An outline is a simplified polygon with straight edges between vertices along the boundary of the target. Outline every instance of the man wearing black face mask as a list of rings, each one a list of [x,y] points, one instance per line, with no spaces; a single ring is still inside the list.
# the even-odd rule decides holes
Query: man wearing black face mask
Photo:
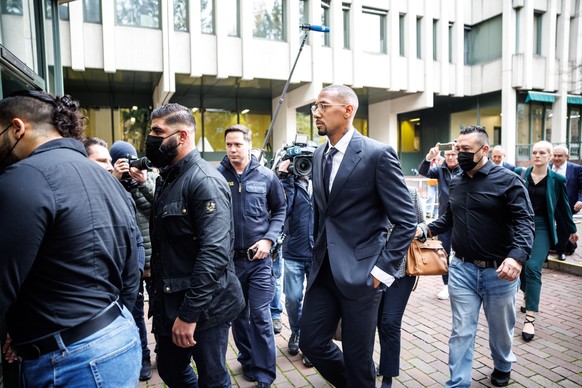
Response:
[[[491,381],[494,386],[504,386],[508,384],[512,365],[516,360],[512,350],[513,333],[515,322],[515,298],[519,284],[519,275],[531,251],[534,227],[534,215],[527,191],[519,177],[508,169],[493,164],[487,157],[489,149],[487,132],[481,126],[473,126],[462,129],[457,144],[459,165],[465,173],[452,179],[450,186],[450,196],[446,211],[440,218],[427,226],[434,236],[452,229],[452,250],[449,271],[449,290],[452,315],[452,331],[449,342],[449,366],[451,377],[445,387],[469,387],[471,383],[472,361],[480,307],[483,306],[489,327],[489,340],[494,366]]]
[[[150,235],[152,243],[152,294],[150,298],[150,311],[153,315],[153,328],[158,344],[157,362],[160,376],[168,386],[230,386],[230,378],[225,361],[230,323],[245,306],[241,287],[234,270],[232,251],[234,236],[230,190],[224,178],[202,158],[195,146],[195,120],[189,108],[176,104],[169,104],[153,110],[151,131],[146,140],[146,156],[161,172],[157,181],[150,223]],[[189,363],[193,357],[197,367],[198,377]]]

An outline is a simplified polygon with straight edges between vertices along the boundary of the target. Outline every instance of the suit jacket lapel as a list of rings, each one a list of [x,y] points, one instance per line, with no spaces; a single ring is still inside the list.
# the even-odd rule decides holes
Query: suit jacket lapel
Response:
[[[331,203],[339,193],[354,169],[357,165],[361,158],[359,154],[362,150],[363,144],[363,137],[359,132],[355,131],[344,156],[341,164],[334,179],[331,191],[329,197],[329,203]]]

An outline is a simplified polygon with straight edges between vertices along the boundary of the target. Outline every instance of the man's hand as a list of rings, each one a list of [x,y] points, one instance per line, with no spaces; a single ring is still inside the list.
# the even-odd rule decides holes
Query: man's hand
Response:
[[[582,201],[577,201],[574,206],[573,209],[575,213],[579,212],[582,208]]]
[[[144,270],[141,277],[143,279],[150,278],[151,276],[151,268],[144,268]]]
[[[373,284],[374,288],[377,288],[380,284],[381,282],[377,278],[372,275],[371,275],[373,280]]]
[[[129,174],[132,179],[133,179],[140,185],[144,184],[147,180],[147,170],[141,170],[134,167],[129,168]]]
[[[291,161],[292,160],[286,160],[282,162],[281,162],[278,167],[278,172],[284,173],[288,173],[288,166],[290,165]]]
[[[173,325],[172,330],[172,340],[175,345],[179,347],[186,348],[192,347],[197,344],[194,338],[194,334],[196,327],[196,323],[189,323],[185,322],[178,317],[177,317]]]
[[[431,148],[426,156],[426,160],[430,162],[431,161],[440,154],[440,151],[438,143],[435,147]]]
[[[262,239],[257,242],[248,249],[252,249],[256,248],[257,250],[256,254],[253,256],[253,260],[262,259],[263,259],[267,258],[270,253],[270,250],[272,246],[272,241],[271,241],[267,239]]]
[[[522,269],[522,264],[518,261],[512,258],[506,258],[499,267],[496,271],[498,273],[498,277],[504,279],[508,281],[512,281],[516,280],[519,276]]]
[[[573,242],[577,242],[579,238],[580,237],[576,234],[578,233],[574,233],[570,235],[569,239]]]
[[[113,175],[117,180],[121,180],[124,173],[129,173],[130,169],[129,165],[128,160],[124,158],[121,158],[117,160],[113,166]]]

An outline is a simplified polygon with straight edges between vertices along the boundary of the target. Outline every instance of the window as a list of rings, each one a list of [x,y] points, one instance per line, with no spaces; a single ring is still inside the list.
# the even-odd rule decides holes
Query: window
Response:
[[[188,0],[174,0],[174,31],[188,32],[189,28],[188,23],[189,25],[188,10]]]
[[[3,0],[1,3],[1,10],[2,14],[19,15],[23,15],[23,9],[22,0]]]
[[[416,55],[417,59],[422,59],[422,17],[417,17],[416,22]]]
[[[240,7],[239,0],[221,0],[221,4],[224,3],[229,3],[228,7],[225,7],[222,13],[227,21],[228,27],[228,36],[232,36],[236,37],[240,36],[239,25],[239,14],[240,16],[239,7]]]
[[[325,1],[321,1],[321,13],[322,11],[321,17],[322,25],[324,26],[328,26],[329,28],[330,16],[330,0],[323,0]],[[322,45],[326,47],[330,47],[330,40],[329,33],[322,33],[323,41]]]
[[[535,55],[542,55],[542,20],[543,14],[536,12],[534,15],[534,23],[533,46],[534,44],[533,50]]]
[[[387,53],[387,32],[386,25],[387,11],[368,8],[363,8],[363,30],[365,39],[362,46],[363,50],[376,53]]]
[[[92,23],[101,24],[102,20],[101,15],[101,0],[84,0],[84,21],[87,23]]]
[[[465,29],[465,64],[472,65],[481,63],[501,58],[502,54],[502,16],[500,15]]]
[[[214,11],[214,0],[201,0],[200,4],[201,8],[200,10],[201,18],[201,32],[204,34],[215,34]]]
[[[254,0],[253,5],[253,12],[255,24],[253,32],[253,37],[275,40],[284,41],[286,38],[285,23],[285,0]]]
[[[117,25],[160,29],[160,7],[159,0],[116,0],[116,19]]]
[[[405,56],[405,29],[406,15],[404,14],[400,14],[399,17],[399,52],[400,56]]]
[[[433,23],[432,27],[433,31],[432,41],[433,47],[433,59],[434,61],[438,60],[438,38],[438,21],[437,19],[433,19]]]
[[[59,19],[64,21],[68,21],[69,19],[69,9],[68,4],[62,4],[58,6],[59,12]],[[50,2],[45,2],[45,11],[46,19],[52,19],[52,10]]]
[[[345,49],[349,49],[351,48],[350,41],[350,4],[343,3],[342,5],[343,21],[343,48]]]

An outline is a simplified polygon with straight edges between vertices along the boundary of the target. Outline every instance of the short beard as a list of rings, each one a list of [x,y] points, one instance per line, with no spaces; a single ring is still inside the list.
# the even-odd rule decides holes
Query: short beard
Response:
[[[327,136],[328,134],[328,132],[326,128],[324,129],[318,129],[318,135],[321,136]]]

